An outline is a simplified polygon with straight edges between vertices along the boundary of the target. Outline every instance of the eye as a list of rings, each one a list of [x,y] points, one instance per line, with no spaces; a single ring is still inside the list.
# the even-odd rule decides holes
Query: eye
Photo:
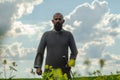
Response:
[[[56,18],[53,20],[63,20],[60,18]]]

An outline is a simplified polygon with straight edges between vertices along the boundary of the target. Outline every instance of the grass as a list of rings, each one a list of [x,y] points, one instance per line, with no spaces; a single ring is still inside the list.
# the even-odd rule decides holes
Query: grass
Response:
[[[72,80],[120,80],[120,75],[106,75],[108,76],[104,75],[106,76],[102,76],[88,77],[82,77],[71,79]],[[0,79],[1,80],[43,80],[39,78],[15,78],[13,79]]]
[[[16,66],[17,66],[15,62],[12,63],[12,66],[9,67],[11,72],[11,79],[10,78],[8,79],[4,79],[6,78],[6,68],[7,60],[4,60],[3,63],[4,67],[4,71],[1,73],[5,73],[4,76],[5,78],[0,78],[0,80],[46,80],[46,79],[51,80],[68,80],[66,75],[64,74],[65,75],[62,74],[60,69],[53,69],[52,66],[45,65],[47,66],[44,67],[50,71],[46,73],[44,73],[43,78],[44,79],[37,78],[14,78],[14,76],[12,72],[14,71],[18,71],[16,70]],[[116,75],[112,73],[110,74],[112,75],[102,75],[101,71],[100,70],[96,70],[90,75],[95,75],[97,76],[84,77],[86,76],[81,76],[77,78],[73,78],[70,80],[120,80],[120,71],[116,71],[116,74],[118,75]],[[100,66],[101,68],[99,69],[102,69],[104,64],[104,60],[100,60]],[[86,64],[86,65],[89,69],[89,64],[90,64],[89,60],[86,60],[84,64]],[[32,68],[30,72],[34,77],[35,77],[35,72]],[[71,60],[70,59],[69,66],[73,66],[71,65],[75,63],[73,62],[75,61]]]

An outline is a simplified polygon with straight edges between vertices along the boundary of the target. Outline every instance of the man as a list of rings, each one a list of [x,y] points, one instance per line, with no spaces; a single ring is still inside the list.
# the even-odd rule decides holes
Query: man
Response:
[[[68,78],[72,77],[70,75],[70,68],[68,71],[67,67],[68,69],[69,67],[67,63],[68,63],[68,60],[73,59],[75,60],[78,52],[77,50],[73,36],[71,33],[72,32],[67,31],[63,29],[63,24],[65,20],[63,19],[63,15],[60,13],[56,13],[53,16],[53,18],[52,22],[54,25],[54,29],[50,31],[45,32],[42,37],[41,40],[41,41],[38,48],[37,53],[34,64],[35,69],[36,67],[36,72],[39,76],[40,74],[41,76],[42,72],[41,68],[44,56],[44,51],[47,46],[47,51],[46,60],[45,64],[53,67],[54,69],[61,68],[62,72],[67,74]],[[70,59],[68,56],[68,48],[69,46],[71,50]]]

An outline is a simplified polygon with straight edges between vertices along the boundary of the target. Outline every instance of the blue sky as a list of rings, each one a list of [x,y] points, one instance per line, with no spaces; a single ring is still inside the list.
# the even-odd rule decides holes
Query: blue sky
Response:
[[[22,17],[21,20],[25,23],[30,23],[28,22],[33,23],[37,23],[38,21],[42,21],[51,20],[52,17],[50,16],[52,15],[56,12],[61,12],[65,15],[67,15],[77,6],[86,2],[89,3],[90,3],[94,0],[70,0],[72,1],[67,0],[63,0],[59,1],[54,0],[48,1],[46,0],[40,5],[35,6],[35,7],[32,14],[29,14]],[[113,1],[109,0],[105,0],[110,4],[108,5],[111,10],[112,13],[118,13],[120,12],[119,7],[119,3],[120,1],[118,0],[115,1],[111,0]],[[34,19],[34,22],[33,20],[31,21],[31,19]],[[65,6],[60,6],[63,5]],[[104,0],[100,0],[102,1]],[[28,20],[29,18],[30,20]],[[57,4],[58,3],[60,4]]]
[[[76,6],[85,2],[84,0],[81,1],[77,0],[70,0],[72,1],[67,0],[63,1],[65,0],[58,1],[54,0],[49,1],[45,0],[46,1],[42,1],[44,2],[40,5],[36,6],[32,14],[27,15],[21,18],[24,22],[27,22],[23,20],[27,20],[28,22],[28,19],[33,19],[36,21],[34,22],[42,21],[51,20],[52,16],[50,15],[52,15],[56,12],[60,12],[64,14],[65,15],[69,14],[69,12],[71,12]],[[91,2],[91,0],[87,0],[90,2]]]
[[[99,69],[98,59],[105,59],[106,63],[103,69],[103,74],[110,74],[110,70],[114,73],[116,72],[115,71],[119,70],[120,64],[120,54],[119,56],[120,49],[119,51],[120,43],[120,12],[119,5],[120,1],[118,0],[65,0],[58,0],[60,1],[54,0],[0,0],[0,58],[0,72],[4,71],[3,70],[3,68],[2,61],[5,59],[9,60],[7,66],[8,72],[7,76],[9,77],[9,65],[10,65],[12,61],[14,61],[18,64],[17,68],[18,72],[15,72],[17,78],[18,77],[33,77],[30,73],[30,69],[33,68],[33,65],[36,54],[36,50],[38,46],[41,37],[44,32],[50,30],[52,25],[50,21],[52,17],[55,12],[61,12],[65,17],[66,21],[64,25],[64,29],[71,31],[73,33],[77,46],[79,53],[77,57],[76,64],[76,66],[71,70],[76,71],[82,75],[86,75],[85,70],[85,65],[83,65],[84,60],[87,58],[91,61],[91,65],[90,70],[91,72],[95,70]],[[5,77],[2,74],[1,77]],[[41,77],[36,75],[35,75],[37,77]],[[114,67],[112,66],[115,65]]]

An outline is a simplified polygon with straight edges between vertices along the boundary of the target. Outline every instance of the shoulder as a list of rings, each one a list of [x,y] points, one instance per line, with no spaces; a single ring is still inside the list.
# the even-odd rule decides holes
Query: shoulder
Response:
[[[52,33],[54,32],[52,31],[45,31],[43,34],[43,36],[47,36],[46,37]]]
[[[51,31],[47,31],[42,34],[46,35],[48,34],[51,33]]]
[[[68,35],[72,35],[73,34],[69,31],[65,30],[63,30],[64,33]]]
[[[68,34],[72,33],[71,32],[63,29],[63,32]]]

